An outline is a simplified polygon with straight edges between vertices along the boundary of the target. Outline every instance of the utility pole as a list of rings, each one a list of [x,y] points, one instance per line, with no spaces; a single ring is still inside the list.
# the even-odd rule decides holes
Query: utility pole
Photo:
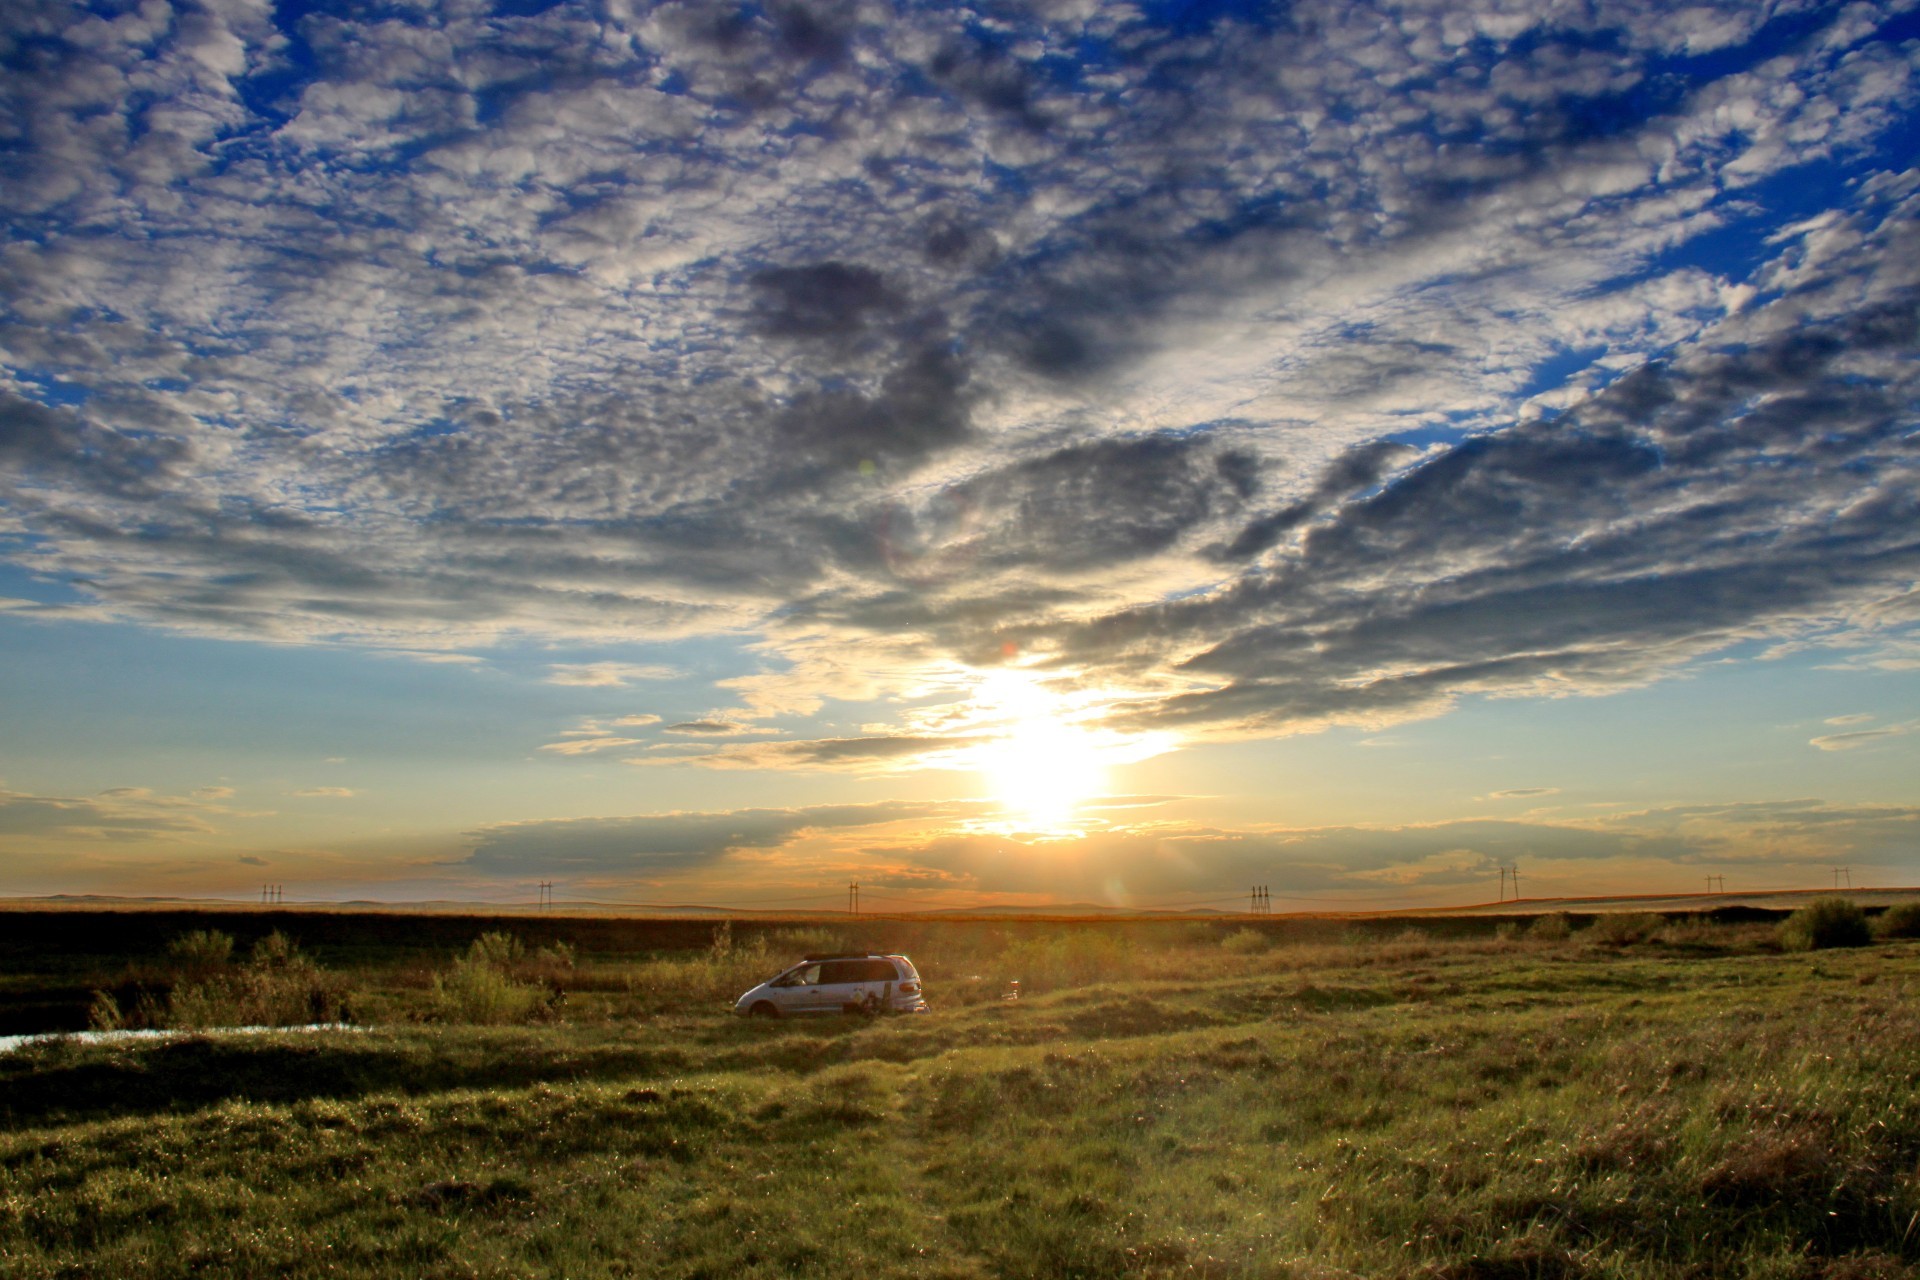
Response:
[[[859,900],[859,887],[857,882],[850,882],[848,889],[848,910],[850,915],[855,916],[860,915]]]
[[[1508,874],[1511,881],[1514,896],[1513,900],[1517,903],[1521,900],[1521,896],[1517,863],[1508,868]]]
[[[539,883],[538,909],[543,910],[550,910],[553,905],[553,882],[545,881]]]

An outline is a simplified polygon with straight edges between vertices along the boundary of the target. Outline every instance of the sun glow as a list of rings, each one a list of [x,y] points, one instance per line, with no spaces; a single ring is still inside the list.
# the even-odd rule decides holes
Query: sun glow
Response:
[[[1074,726],[1036,718],[1018,723],[990,749],[986,770],[997,799],[1009,814],[1035,830],[1052,831],[1067,827],[1080,805],[1106,791],[1106,773],[1092,737]]]
[[[984,777],[1009,821],[1028,831],[1059,835],[1077,834],[1081,828],[1080,809],[1109,792],[1109,767],[1158,755],[1172,745],[1160,735],[1130,736],[1091,726],[1107,700],[1096,696],[1074,699],[1057,694],[1024,672],[998,672],[990,674],[973,694],[977,726],[988,740],[972,751],[973,764]]]

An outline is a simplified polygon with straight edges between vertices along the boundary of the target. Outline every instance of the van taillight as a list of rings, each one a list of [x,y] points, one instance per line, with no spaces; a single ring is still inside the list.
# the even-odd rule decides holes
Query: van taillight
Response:
[[[906,995],[914,995],[918,994],[920,990],[919,982],[909,981],[900,983],[898,988],[899,992]]]

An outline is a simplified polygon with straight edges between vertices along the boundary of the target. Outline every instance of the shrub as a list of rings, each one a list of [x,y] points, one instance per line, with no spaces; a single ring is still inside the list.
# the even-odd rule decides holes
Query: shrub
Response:
[[[224,968],[231,962],[235,939],[223,932],[208,930],[196,930],[177,936],[170,941],[167,947],[168,957],[182,974],[194,978],[200,978]]]
[[[1663,928],[1665,921],[1659,914],[1643,912],[1606,914],[1599,915],[1583,936],[1587,940],[1599,945],[1621,947],[1650,940]]]
[[[1220,946],[1230,954],[1247,955],[1262,952],[1267,949],[1267,940],[1265,936],[1254,929],[1243,927],[1222,938]]]
[[[340,1021],[348,1017],[347,994],[340,981],[302,954],[288,936],[276,931],[257,941],[246,964],[236,969],[221,963],[184,976],[168,996],[162,1013],[149,1019],[159,1025],[202,1029],[229,1026],[292,1026]],[[181,949],[209,967],[223,940],[231,951],[231,938],[211,933]],[[177,943],[185,943],[196,935],[184,935]]]
[[[1530,939],[1538,941],[1563,941],[1570,937],[1572,932],[1571,918],[1564,912],[1554,912],[1536,918],[1528,928],[1527,935]]]
[[[1909,901],[1892,905],[1873,922],[1873,934],[1882,939],[1900,939],[1920,937],[1920,901]]]
[[[1779,928],[1779,939],[1783,948],[1792,952],[1865,945],[1871,937],[1866,916],[1855,903],[1842,898],[1822,898],[1809,903],[1795,912]]]
[[[430,998],[430,1016],[438,1021],[495,1025],[531,1021],[549,1014],[558,995],[540,982],[523,980],[517,972],[526,962],[525,946],[513,935],[495,931],[476,938],[465,955],[457,959],[447,972],[433,976]],[[534,957],[535,964],[552,965],[557,953],[544,949]],[[564,956],[570,965],[571,951]]]

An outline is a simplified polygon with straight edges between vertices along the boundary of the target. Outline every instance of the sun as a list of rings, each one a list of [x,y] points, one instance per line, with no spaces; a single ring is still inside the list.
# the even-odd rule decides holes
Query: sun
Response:
[[[986,750],[985,771],[1001,806],[1024,825],[1036,831],[1057,831],[1068,827],[1080,805],[1106,792],[1107,782],[1099,748],[1091,735],[1073,725],[1043,718],[1021,719]]]
[[[1017,673],[996,673],[974,694],[986,740],[974,752],[975,762],[1007,816],[1029,830],[1045,832],[1071,831],[1077,808],[1107,791],[1106,759],[1112,747],[1102,736],[1076,723],[1076,710],[1034,680]]]

